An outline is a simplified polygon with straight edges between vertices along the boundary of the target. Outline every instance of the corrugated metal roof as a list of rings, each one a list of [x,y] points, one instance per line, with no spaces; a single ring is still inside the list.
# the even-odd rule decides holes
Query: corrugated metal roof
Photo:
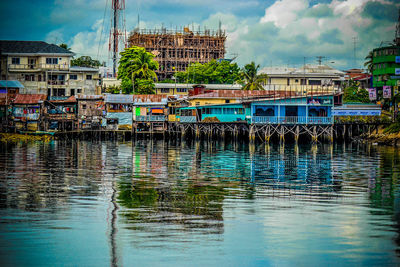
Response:
[[[246,97],[265,96],[269,96],[274,93],[272,93],[269,91],[260,90],[254,91],[233,90],[217,90],[209,93],[201,94],[189,97],[189,99],[206,98],[242,98]]]
[[[93,100],[102,99],[105,97],[102,95],[89,95],[77,94],[76,97],[77,100]]]
[[[36,104],[41,103],[46,100],[47,96],[48,95],[42,94],[17,94],[17,95],[14,101],[12,102],[15,104]]]
[[[24,87],[19,81],[13,80],[0,80],[0,88],[24,88]]]
[[[155,104],[166,105],[167,103],[167,97],[163,95],[133,95],[133,103],[136,105],[152,104],[155,105]]]
[[[115,94],[106,94],[105,97],[105,102],[108,103],[129,104],[132,104],[133,102],[133,95]]]
[[[52,100],[49,102],[56,103],[73,103],[78,101],[76,100],[75,96],[70,96],[69,98],[62,100]]]
[[[202,84],[206,89],[213,90],[240,90],[243,86],[239,84]],[[175,88],[182,88],[193,89],[193,85],[198,85],[196,84],[192,84],[180,83],[174,84],[176,83],[155,83],[155,88],[157,89],[166,88],[170,89]]]

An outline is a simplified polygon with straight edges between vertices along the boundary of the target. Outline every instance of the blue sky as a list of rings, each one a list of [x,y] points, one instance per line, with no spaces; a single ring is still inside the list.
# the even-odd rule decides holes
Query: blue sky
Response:
[[[137,26],[137,17],[140,12],[140,26],[148,28],[164,26],[168,28],[173,28],[191,25],[217,29],[220,20],[227,33],[227,58],[237,56],[236,62],[242,65],[254,60],[263,67],[274,66],[301,66],[306,56],[306,63],[316,63],[316,56],[324,56],[327,64],[340,69],[363,66],[364,58],[371,49],[380,45],[382,41],[393,41],[400,3],[393,0],[346,0],[342,1],[334,0],[317,1],[297,0],[262,1],[258,0],[152,0],[140,1],[126,0],[125,14],[127,31],[130,31]],[[38,1],[26,0],[0,1],[1,18],[0,23],[0,40],[42,40],[52,43],[67,43],[77,55],[89,55],[100,60],[109,62],[108,41],[110,22],[110,8],[111,0],[44,0]],[[356,41],[356,56],[354,60],[354,37]]]

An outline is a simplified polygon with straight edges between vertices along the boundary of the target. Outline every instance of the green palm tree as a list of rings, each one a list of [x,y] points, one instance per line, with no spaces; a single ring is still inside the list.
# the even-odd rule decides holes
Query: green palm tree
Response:
[[[373,70],[373,51],[370,51],[368,55],[365,58],[366,61],[364,62],[364,66],[367,67],[368,72],[371,74],[372,74]]]
[[[241,76],[242,80],[245,84],[242,89],[245,90],[264,90],[263,85],[261,85],[267,81],[265,80],[269,77],[265,74],[257,74],[258,70],[260,67],[260,65],[256,65],[254,64],[256,63],[252,62],[250,64],[246,64],[242,70],[241,71]]]
[[[137,89],[135,84],[140,80],[148,80],[152,81],[157,80],[157,76],[155,72],[159,66],[157,62],[153,59],[154,55],[148,52],[146,52],[145,48],[135,46],[127,49],[120,53],[121,57],[119,64],[118,71],[118,79],[127,80],[131,80],[135,90]]]

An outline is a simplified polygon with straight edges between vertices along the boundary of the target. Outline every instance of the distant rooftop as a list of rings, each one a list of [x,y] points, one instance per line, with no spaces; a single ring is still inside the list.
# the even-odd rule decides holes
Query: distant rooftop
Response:
[[[54,44],[49,44],[45,42],[41,41],[24,41],[4,40],[0,40],[0,50],[1,54],[61,54],[73,56],[74,53],[66,49],[60,47]]]
[[[293,76],[306,75],[308,76],[313,75],[333,75],[344,76],[345,73],[339,70],[333,68],[327,65],[311,65],[307,64],[299,68],[281,67],[266,67],[260,70],[260,73],[262,73],[270,75],[295,75]]]

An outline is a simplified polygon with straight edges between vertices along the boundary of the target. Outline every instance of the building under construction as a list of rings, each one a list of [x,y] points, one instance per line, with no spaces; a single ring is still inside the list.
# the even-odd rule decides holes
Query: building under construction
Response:
[[[129,47],[136,46],[143,47],[149,52],[155,54],[155,59],[159,64],[159,68],[156,72],[159,80],[162,80],[173,77],[175,72],[180,71],[185,71],[190,64],[195,62],[204,63],[208,62],[214,59],[223,59],[225,54],[225,44],[226,36],[225,32],[220,29],[215,31],[206,29],[203,31],[194,31],[186,27],[181,30],[172,31],[165,28],[151,30],[147,29],[135,29],[131,34],[129,38]]]

